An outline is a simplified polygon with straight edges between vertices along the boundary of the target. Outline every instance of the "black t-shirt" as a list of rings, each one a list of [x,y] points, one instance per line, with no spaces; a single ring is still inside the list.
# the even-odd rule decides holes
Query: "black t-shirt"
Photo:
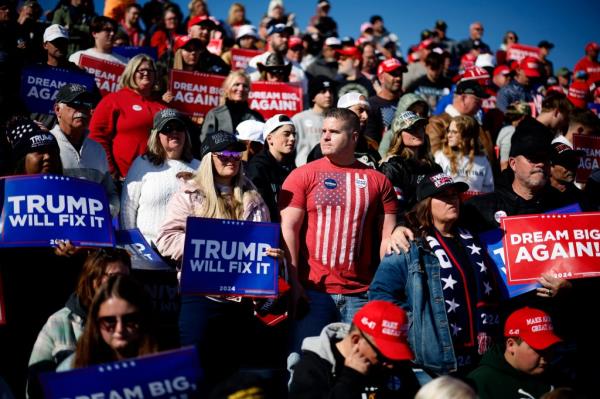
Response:
[[[368,99],[370,106],[369,117],[365,131],[365,136],[370,137],[378,143],[380,142],[384,131],[389,128],[393,119],[397,107],[398,99],[392,100],[387,100],[377,96],[373,96]]]
[[[418,95],[424,99],[429,105],[431,109],[435,109],[440,98],[449,94],[452,83],[449,79],[442,77],[433,83],[425,74],[412,83],[406,90],[406,92],[410,92]]]

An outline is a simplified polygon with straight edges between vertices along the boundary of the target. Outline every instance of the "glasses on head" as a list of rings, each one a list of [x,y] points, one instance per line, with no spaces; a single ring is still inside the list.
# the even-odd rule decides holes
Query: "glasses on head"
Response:
[[[179,123],[171,123],[173,124],[168,124],[165,126],[163,128],[160,132],[161,133],[168,134],[174,132],[180,132],[185,131],[185,127]]]
[[[233,151],[220,151],[222,152],[217,152],[213,153],[221,162],[234,161],[240,161],[242,156],[243,155],[239,152]]]
[[[152,75],[156,72],[152,69],[148,68],[149,69],[140,69],[136,70],[136,73],[140,75]]]
[[[122,325],[122,328],[126,329],[130,331],[137,330],[140,326],[141,318],[139,312],[133,312],[127,314],[110,316],[106,316],[98,317],[98,321],[100,328],[106,331],[111,333],[115,331],[118,322],[120,321]]]

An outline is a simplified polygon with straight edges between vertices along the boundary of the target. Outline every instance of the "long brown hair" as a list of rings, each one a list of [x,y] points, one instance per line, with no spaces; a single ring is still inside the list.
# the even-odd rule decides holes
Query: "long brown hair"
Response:
[[[444,138],[443,143],[443,154],[447,156],[450,162],[450,169],[452,174],[456,176],[458,169],[458,159],[465,155],[469,160],[467,168],[467,172],[470,171],[473,166],[475,156],[481,154],[479,138],[479,133],[480,127],[478,123],[474,118],[464,115],[453,117],[449,125],[450,127],[453,121],[461,136],[461,140],[456,151],[448,145],[448,139],[447,134]]]
[[[394,156],[399,156],[404,159],[415,158],[420,161],[434,166],[435,162],[431,153],[429,137],[425,132],[424,137],[424,142],[418,149],[416,153],[405,145],[402,138],[402,131],[393,132],[392,140],[386,158],[388,159]]]
[[[105,342],[102,337],[98,320],[98,316],[101,305],[111,298],[121,298],[137,308],[140,316],[139,329],[139,338],[136,344],[137,348],[132,357],[154,353],[158,351],[158,346],[156,342],[154,325],[152,315],[152,306],[150,297],[143,287],[129,276],[111,276],[107,282],[100,287],[92,302],[84,331],[77,344],[74,362],[74,367],[79,368],[118,360],[115,353]]]
[[[131,272],[131,259],[129,254],[126,250],[118,248],[107,248],[90,251],[83,265],[78,281],[75,292],[80,302],[84,309],[88,309],[94,297],[97,286],[99,285],[105,273],[108,264],[114,262],[122,262]]]
[[[428,197],[416,203],[410,211],[406,213],[405,218],[408,227],[415,232],[417,236],[424,238],[429,235],[434,227],[433,218],[431,207],[431,202],[432,198]]]

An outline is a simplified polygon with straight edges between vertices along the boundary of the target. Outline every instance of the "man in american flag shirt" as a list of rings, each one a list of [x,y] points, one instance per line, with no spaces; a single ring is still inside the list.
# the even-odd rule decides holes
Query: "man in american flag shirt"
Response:
[[[301,313],[298,306],[292,326],[292,352],[298,352],[303,338],[318,335],[325,325],[339,321],[350,323],[357,310],[367,302],[367,291],[380,257],[385,251],[384,245],[396,225],[397,200],[391,182],[381,173],[357,161],[354,154],[360,128],[359,118],[347,109],[334,108],[325,113],[320,144],[324,157],[295,169],[284,182],[280,196],[281,224],[283,238],[290,254],[291,261],[290,274],[295,304],[300,297],[308,300],[308,307]]]

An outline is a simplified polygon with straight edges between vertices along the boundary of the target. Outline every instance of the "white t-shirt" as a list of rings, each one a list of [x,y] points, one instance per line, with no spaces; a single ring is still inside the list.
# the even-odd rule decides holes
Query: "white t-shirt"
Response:
[[[79,63],[81,55],[87,55],[99,59],[120,64],[126,65],[129,61],[127,59],[117,54],[112,54],[102,53],[98,51],[94,48],[90,48],[85,50],[81,50],[74,53],[69,57],[69,61],[70,61],[79,66]]]
[[[458,164],[457,173],[452,173],[450,161],[448,157],[440,150],[435,153],[435,162],[440,165],[444,173],[452,176],[455,181],[459,181],[467,183],[470,191],[483,192],[490,192],[494,190],[494,183],[492,169],[488,159],[483,155],[476,155],[472,165],[469,170],[469,158],[466,156],[461,156],[458,160]]]

